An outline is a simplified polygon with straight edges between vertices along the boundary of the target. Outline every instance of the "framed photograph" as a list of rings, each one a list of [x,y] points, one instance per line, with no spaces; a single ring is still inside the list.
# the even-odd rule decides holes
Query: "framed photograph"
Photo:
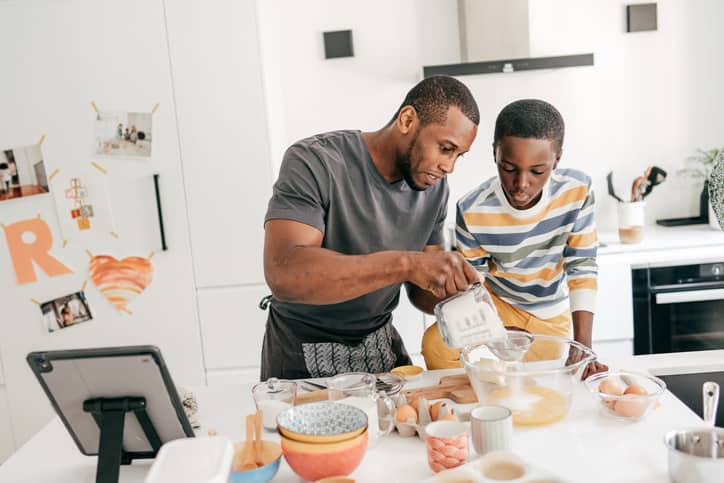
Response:
[[[36,144],[12,149],[0,149],[0,202],[12,199],[17,199],[37,195],[46,194],[50,191],[44,162],[40,144]]]
[[[152,113],[122,112],[102,112],[97,113],[95,124],[95,147],[94,152],[96,156],[127,158],[150,158],[152,150]]]
[[[50,301],[40,304],[40,308],[44,326],[50,333],[92,320],[92,315],[85,295],[83,291],[79,291],[71,294],[62,296]]]

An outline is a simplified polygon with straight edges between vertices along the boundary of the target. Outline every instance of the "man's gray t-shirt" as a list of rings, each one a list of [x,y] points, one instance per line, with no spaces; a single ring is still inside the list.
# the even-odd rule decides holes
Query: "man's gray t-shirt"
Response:
[[[389,250],[421,250],[427,245],[443,244],[443,228],[449,191],[445,178],[423,191],[412,190],[404,180],[393,183],[387,182],[376,168],[361,133],[357,131],[335,131],[311,137],[297,142],[286,151],[264,221],[276,219],[294,220],[317,228],[323,235],[322,247],[344,254],[354,255]],[[272,298],[267,330],[279,330],[290,333],[301,342],[339,342],[353,345],[389,322],[392,310],[398,305],[401,284],[394,284],[348,301],[329,305],[313,305],[282,302]]]

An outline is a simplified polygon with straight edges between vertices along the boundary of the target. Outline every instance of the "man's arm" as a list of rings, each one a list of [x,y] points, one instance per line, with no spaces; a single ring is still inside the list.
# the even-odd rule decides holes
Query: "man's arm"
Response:
[[[423,312],[429,314],[433,314],[435,305],[440,302],[444,298],[437,297],[431,292],[423,289],[411,283],[405,283],[406,287],[408,298],[415,308]],[[443,246],[439,245],[428,245],[422,251],[426,253],[437,252],[443,252],[444,250]]]
[[[274,219],[265,223],[264,267],[266,280],[276,299],[283,301],[319,305],[340,303],[366,294],[395,283],[410,282],[440,298],[444,298],[466,288],[477,276],[474,268],[465,262],[459,254],[452,252],[385,251],[364,255],[346,255],[321,247],[323,236],[319,230],[306,224],[290,220]]]

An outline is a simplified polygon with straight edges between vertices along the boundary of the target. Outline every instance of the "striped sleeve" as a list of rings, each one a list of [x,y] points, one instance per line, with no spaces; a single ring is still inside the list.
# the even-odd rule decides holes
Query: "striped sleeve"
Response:
[[[456,205],[456,248],[462,254],[464,258],[480,272],[488,272],[488,261],[491,257],[486,250],[480,246],[478,242],[470,232],[464,219],[463,213],[461,205],[461,200]]]
[[[597,248],[598,244],[594,212],[595,204],[595,198],[589,182],[587,195],[584,202],[579,211],[563,251],[564,262],[563,267],[566,274],[570,297],[571,312],[580,310],[594,312],[597,287],[597,275],[598,267],[596,261]]]

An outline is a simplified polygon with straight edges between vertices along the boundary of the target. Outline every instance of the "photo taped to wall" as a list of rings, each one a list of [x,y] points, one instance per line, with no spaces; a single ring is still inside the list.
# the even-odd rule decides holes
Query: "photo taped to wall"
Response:
[[[107,112],[99,111],[96,116],[95,127],[95,155],[102,156],[124,158],[150,158],[152,150],[152,113],[124,112]]]
[[[8,149],[0,149],[0,202],[8,200],[49,193],[49,185],[40,144],[26,146]]]
[[[92,320],[92,315],[85,295],[83,291],[79,291],[74,293],[62,296],[50,301],[39,304],[42,315],[43,324],[46,329],[50,333]]]

